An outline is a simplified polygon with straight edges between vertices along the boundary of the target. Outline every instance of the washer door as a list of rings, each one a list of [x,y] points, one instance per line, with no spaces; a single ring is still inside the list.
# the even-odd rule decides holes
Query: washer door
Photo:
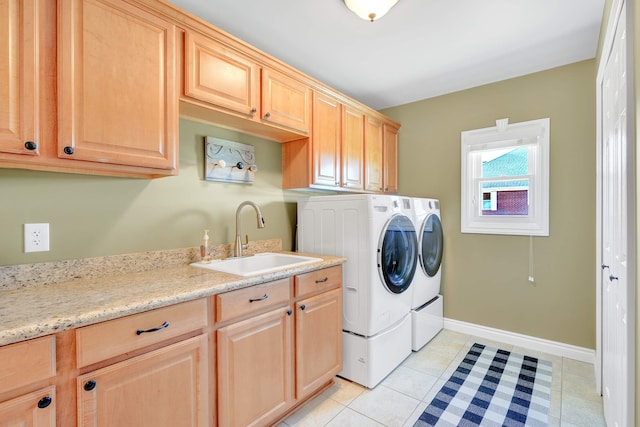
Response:
[[[378,249],[378,268],[382,280],[387,290],[395,294],[400,294],[408,289],[414,276],[417,265],[417,257],[418,245],[415,227],[412,222],[407,216],[399,214],[392,217],[385,225]]]
[[[430,214],[423,223],[421,232],[420,259],[421,269],[430,277],[436,276],[441,266],[443,251],[443,233],[441,221],[438,216],[434,214]]]

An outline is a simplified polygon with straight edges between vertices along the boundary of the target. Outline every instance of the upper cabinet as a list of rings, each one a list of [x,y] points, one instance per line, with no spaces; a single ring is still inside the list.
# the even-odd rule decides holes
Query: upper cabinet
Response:
[[[397,136],[399,125],[378,113],[366,109],[346,99],[342,99],[320,91],[314,91],[312,130],[310,138],[283,143],[283,188],[290,189],[306,188],[360,192],[397,193]]]
[[[265,68],[262,69],[262,107],[261,116],[264,121],[287,128],[291,129],[304,135],[309,133],[311,118],[311,96],[312,92],[310,87],[283,73]]]
[[[364,186],[363,174],[364,154],[364,113],[358,109],[347,105],[342,105],[342,151],[341,155],[342,165],[342,186],[349,189],[358,190],[363,190]]]
[[[283,144],[283,188],[298,188],[311,187],[321,189],[334,189],[363,190],[364,134],[364,113],[357,108],[344,104],[336,97],[317,91],[313,94],[312,138]]]
[[[341,105],[339,101],[334,98],[316,92],[314,95],[313,110],[313,131],[311,139],[312,152],[313,164],[312,162],[313,176],[312,185],[322,185],[332,187],[340,187],[340,181],[341,117]],[[301,165],[288,165],[290,159],[286,158],[287,166],[295,167]]]
[[[182,99],[181,113],[185,116],[213,122],[248,133],[278,141],[288,141],[309,135],[311,117],[311,88],[291,74],[285,74],[260,63],[247,52],[243,52],[242,48],[222,38],[218,40],[195,31],[187,30],[184,36],[184,92]]]
[[[40,0],[0,0],[0,163],[0,167],[133,177],[157,177],[177,174],[178,81],[176,51],[177,34],[175,25],[150,9],[127,0],[61,0],[56,2]]]
[[[384,193],[398,193],[398,165],[398,127],[385,123],[383,126],[383,159],[384,181]]]
[[[185,36],[185,52],[184,85],[185,96],[200,101],[209,105],[232,113],[241,115],[250,120],[259,120],[260,96],[260,66],[252,59],[215,40],[192,31],[186,31]]]
[[[167,20],[122,0],[64,0],[60,2],[59,21],[59,127],[58,155],[62,158],[153,168],[169,172],[177,169],[177,142],[178,104],[176,66],[176,27]]]
[[[39,155],[38,143],[39,143],[37,122],[39,109],[38,98],[39,81],[38,76],[38,25],[37,4],[36,0],[0,0],[0,152],[33,155]]]
[[[283,188],[312,188],[346,191],[397,192],[397,123],[251,46],[164,1],[156,0],[0,0],[0,167],[148,178],[176,175],[178,171],[178,120],[181,116],[283,143]]]
[[[364,168],[365,190],[375,192],[380,192],[384,190],[383,183],[383,124],[381,120],[373,117],[365,117],[364,140]]]

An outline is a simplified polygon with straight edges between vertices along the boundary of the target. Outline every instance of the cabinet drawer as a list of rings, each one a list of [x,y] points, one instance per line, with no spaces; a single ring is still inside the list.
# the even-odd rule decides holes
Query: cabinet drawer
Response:
[[[183,303],[80,328],[76,330],[77,361],[78,367],[82,367],[135,350],[190,332],[205,328],[207,323],[207,311],[206,298]]]
[[[4,392],[39,381],[47,379],[56,375],[56,354],[55,349],[56,345],[55,336],[48,336],[5,346],[0,348],[0,392]]]
[[[297,297],[327,290],[341,286],[342,280],[342,266],[335,266],[329,268],[318,270],[295,276],[295,296]]]
[[[216,321],[221,322],[252,313],[257,313],[267,308],[274,307],[280,304],[287,304],[290,298],[290,287],[291,279],[287,278],[267,283],[216,295]]]

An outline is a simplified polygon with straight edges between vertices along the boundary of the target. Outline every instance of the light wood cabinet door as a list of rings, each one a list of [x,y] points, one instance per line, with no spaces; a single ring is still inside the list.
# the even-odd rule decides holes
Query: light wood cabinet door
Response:
[[[33,427],[55,427],[56,423],[56,399],[54,386],[50,386],[45,388],[29,393],[5,402],[0,403],[0,427],[28,426]]]
[[[176,66],[176,26],[153,13],[121,0],[59,0],[59,66],[58,70],[59,82],[58,104],[59,123],[58,156],[62,158],[144,167],[170,171],[177,169],[177,144],[178,100]]]
[[[364,175],[364,116],[363,112],[349,106],[343,105],[342,110],[342,139],[341,143],[342,151],[341,159],[342,161],[342,178],[341,185],[346,188],[354,190],[362,190],[364,186],[363,173]]]
[[[342,289],[338,288],[298,302],[295,306],[296,316],[296,398],[300,399],[319,388],[342,370]]]
[[[340,185],[340,180],[341,166],[340,162],[341,150],[341,105],[339,101],[331,97],[316,92],[314,93],[313,112],[312,153],[313,163],[313,184],[336,187]]]
[[[274,420],[293,404],[293,359],[292,312],[289,307],[274,310],[222,328],[217,331],[218,395],[218,425],[229,427],[263,426]]]
[[[242,114],[250,119],[259,117],[260,97],[260,68],[258,64],[246,56],[210,38],[188,30],[185,34],[185,95],[223,109]]]
[[[309,134],[311,122],[312,91],[310,87],[282,73],[263,67],[261,80],[262,84],[262,93],[261,114],[262,120],[268,123],[284,127],[296,131],[305,135]]]
[[[208,423],[208,394],[207,339],[204,334],[162,348],[151,352],[80,376],[77,381],[78,411],[78,426],[135,426],[139,427],[178,426],[205,427]]]
[[[383,137],[384,149],[383,161],[384,179],[384,193],[398,193],[398,129],[397,129],[384,123],[383,127],[384,131]]]
[[[383,126],[381,120],[366,116],[365,121],[364,164],[364,189],[368,191],[379,192],[383,192]]]
[[[0,152],[34,155],[39,155],[37,123],[39,107],[38,96],[39,81],[38,76],[38,37],[37,0],[0,0]]]

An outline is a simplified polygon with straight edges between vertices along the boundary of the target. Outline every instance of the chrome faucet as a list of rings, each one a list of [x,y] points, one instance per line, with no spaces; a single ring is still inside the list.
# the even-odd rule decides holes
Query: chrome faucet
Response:
[[[241,234],[240,217],[240,213],[243,207],[248,205],[253,207],[256,212],[257,218],[257,228],[264,228],[265,224],[264,219],[260,210],[258,206],[254,202],[248,201],[243,201],[238,207],[236,211],[236,235],[234,249],[234,256],[239,257],[243,256],[243,249],[247,249],[248,245],[248,234],[246,237],[246,242],[242,244]]]

